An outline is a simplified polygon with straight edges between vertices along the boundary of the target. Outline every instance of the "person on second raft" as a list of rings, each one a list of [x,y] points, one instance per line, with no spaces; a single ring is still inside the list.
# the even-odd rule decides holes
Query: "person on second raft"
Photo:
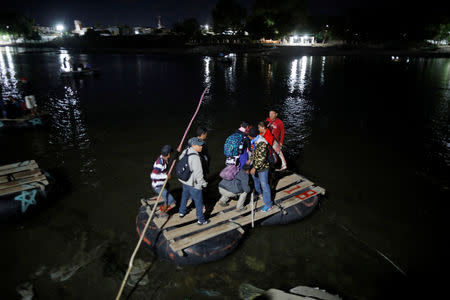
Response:
[[[251,189],[249,185],[249,174],[252,167],[247,164],[243,166],[232,180],[227,180],[223,179],[219,184],[219,193],[221,194],[221,198],[219,200],[219,205],[224,207],[230,205],[226,202],[231,198],[239,196],[239,199],[236,206],[236,210],[243,211],[247,210],[244,204],[247,194],[251,192]]]
[[[254,128],[251,128],[248,135],[251,140],[251,150],[252,148],[251,160],[253,167],[250,172],[252,175],[256,192],[258,195],[262,195],[265,205],[261,211],[264,212],[270,211],[272,209],[273,203],[271,199],[271,192],[269,184],[269,172],[268,149],[268,143],[262,135],[259,135],[258,129]]]
[[[34,90],[31,83],[24,77],[20,79],[23,85],[25,97],[24,97],[26,105],[26,108],[31,111],[32,116],[37,116],[38,114],[36,99],[34,94]]]
[[[162,197],[165,203],[160,207],[161,212],[166,212],[176,206],[175,198],[168,192],[167,184],[163,190],[164,183],[169,176],[169,180],[171,175],[168,175],[168,162],[170,158],[173,151],[172,147],[170,145],[166,145],[162,147],[160,156],[157,159],[153,165],[153,169],[150,177],[152,181],[152,187],[155,192],[159,195],[162,189]]]
[[[19,101],[17,101],[17,99],[11,96],[9,96],[8,100],[10,101],[6,102],[6,112],[7,118],[14,119],[20,117],[22,113]]]
[[[281,160],[282,164],[280,171],[286,169],[287,167],[286,161],[282,151],[283,144],[285,135],[284,124],[278,117],[278,112],[274,109],[273,109],[269,111],[269,116],[266,120],[267,124],[267,127],[270,131],[275,141],[273,144],[273,147],[275,151],[279,156]]]
[[[207,187],[207,183],[204,178],[202,165],[199,153],[201,153],[204,144],[203,140],[197,137],[193,137],[188,142],[189,147],[181,153],[179,158],[180,160],[186,155],[188,155],[188,163],[191,174],[188,180],[184,181],[180,179],[179,180],[182,184],[182,195],[179,212],[179,217],[182,218],[186,215],[187,211],[186,205],[189,198],[193,199],[196,209],[197,220],[198,225],[203,225],[209,223],[209,220],[206,220],[203,213],[204,206],[202,189]]]

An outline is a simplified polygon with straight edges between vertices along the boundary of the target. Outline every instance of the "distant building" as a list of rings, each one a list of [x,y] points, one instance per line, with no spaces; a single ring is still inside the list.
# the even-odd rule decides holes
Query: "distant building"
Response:
[[[200,29],[202,34],[205,35],[214,35],[214,33],[212,29],[212,26],[206,25],[200,25]]]
[[[312,45],[315,43],[315,39],[314,36],[305,34],[306,35],[299,35],[293,34],[295,35],[290,35],[288,38],[288,44],[291,45],[296,45],[307,46]]]
[[[61,36],[61,32],[60,32],[55,28],[57,27],[49,26],[41,26],[37,25],[39,26],[34,26],[32,27],[34,31],[37,31],[41,37],[41,41],[50,41],[56,38]]]
[[[134,27],[133,30],[134,34],[137,35],[146,35],[153,34],[154,32],[154,28],[148,27]]]
[[[71,32],[74,34],[79,36],[83,36],[86,32],[87,30],[92,29],[94,28],[90,27],[82,27],[82,22],[79,20],[74,20],[75,29]]]

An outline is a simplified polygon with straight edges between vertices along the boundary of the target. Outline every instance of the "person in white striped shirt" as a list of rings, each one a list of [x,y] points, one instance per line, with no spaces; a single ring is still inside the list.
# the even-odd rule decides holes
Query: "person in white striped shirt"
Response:
[[[170,180],[170,175],[167,174],[168,170],[168,162],[170,158],[173,151],[172,147],[169,145],[164,145],[161,150],[161,154],[154,163],[152,172],[150,176],[152,183],[152,187],[155,192],[159,195],[166,179],[169,177]],[[162,192],[162,197],[164,200],[164,204],[160,208],[161,212],[166,212],[176,206],[175,198],[168,192],[167,183],[166,186]]]

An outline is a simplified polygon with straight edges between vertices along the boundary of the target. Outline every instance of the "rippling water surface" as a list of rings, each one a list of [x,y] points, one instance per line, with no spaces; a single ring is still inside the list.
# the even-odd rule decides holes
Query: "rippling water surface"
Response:
[[[218,174],[224,163],[222,154],[223,141],[244,119],[254,123],[265,118],[270,107],[278,108],[286,128],[285,149],[289,168],[304,175],[326,189],[328,193],[314,214],[297,224],[250,230],[238,249],[223,260],[205,265],[179,267],[158,259],[141,249],[138,256],[153,263],[149,276],[151,283],[135,290],[129,299],[209,299],[208,293],[224,299],[237,299],[239,285],[245,282],[264,289],[275,288],[287,290],[298,285],[318,286],[349,299],[383,299],[417,295],[415,287],[439,282],[437,275],[443,251],[440,246],[443,222],[441,207],[448,196],[449,138],[450,60],[414,58],[397,62],[382,56],[326,56],[262,57],[255,54],[237,54],[230,65],[223,65],[210,56],[167,56],[132,54],[80,54],[61,50],[39,51],[0,47],[0,80],[2,97],[22,95],[20,78],[26,76],[33,83],[39,104],[51,115],[48,127],[42,130],[0,131],[1,164],[31,159],[66,183],[66,192],[51,207],[26,222],[1,226],[2,299],[19,297],[14,288],[22,282],[32,282],[39,299],[111,299],[117,293],[125,266],[137,240],[135,219],[141,197],[151,195],[149,174],[160,147],[165,144],[177,145],[204,87],[211,88],[194,124],[209,127],[208,145],[212,155],[211,176],[207,194],[212,200],[217,197]],[[99,77],[76,79],[61,79],[64,57],[87,62],[102,71]],[[79,269],[67,281],[57,282],[51,279],[52,270],[75,264],[107,240],[108,244],[105,254]],[[176,197],[180,197],[180,186],[173,180],[172,188]]]

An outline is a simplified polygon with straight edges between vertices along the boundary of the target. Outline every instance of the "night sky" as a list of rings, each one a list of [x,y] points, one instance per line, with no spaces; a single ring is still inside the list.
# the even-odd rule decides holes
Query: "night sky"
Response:
[[[161,15],[163,26],[170,27],[175,23],[194,16],[202,24],[211,24],[211,12],[218,0],[76,0],[18,0],[2,4],[2,9],[18,11],[35,20],[38,25],[50,26],[60,23],[64,24],[68,27],[73,27],[73,20],[77,19],[87,26],[99,24],[111,25],[118,24],[127,24],[131,26],[148,26],[155,27],[157,23],[157,16]],[[414,2],[380,0],[376,1],[342,0],[310,0],[310,15],[341,15],[352,8],[367,10],[384,8],[388,9],[393,6],[403,7],[407,10],[414,9],[415,5],[418,11],[437,6],[428,1],[426,5],[410,4]],[[253,0],[236,0],[249,10]]]

